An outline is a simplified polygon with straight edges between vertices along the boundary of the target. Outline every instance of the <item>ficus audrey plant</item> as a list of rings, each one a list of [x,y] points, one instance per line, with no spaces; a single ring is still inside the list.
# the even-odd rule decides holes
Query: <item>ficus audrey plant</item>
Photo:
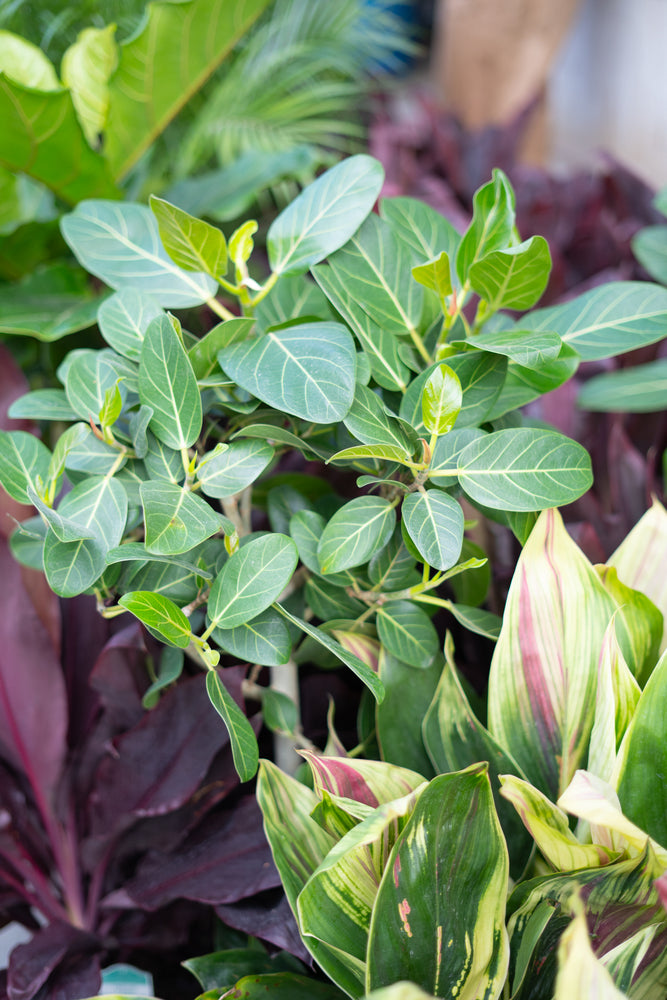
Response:
[[[296,683],[285,683],[300,662],[346,663],[380,703],[385,693],[377,665],[381,654],[424,671],[436,661],[441,643],[430,616],[440,608],[480,634],[497,637],[499,620],[483,609],[485,554],[465,539],[466,518],[488,516],[508,523],[523,542],[541,510],[573,501],[591,485],[590,459],[582,446],[543,425],[533,427],[518,408],[569,378],[582,358],[605,357],[655,341],[664,335],[667,289],[646,283],[609,284],[561,306],[529,312],[546,285],[551,260],[542,237],[521,238],[516,231],[512,188],[500,169],[476,194],[471,224],[462,236],[437,212],[411,199],[386,199],[372,212],[384,178],[379,162],[361,154],[330,168],[274,219],[266,234],[269,274],[253,256],[256,221],[250,219],[230,235],[156,197],[149,206],[86,200],[62,220],[62,233],[81,265],[113,289],[98,308],[98,325],[108,347],[72,350],[57,371],[62,387],[33,391],[15,403],[10,414],[69,426],[47,443],[25,432],[5,432],[0,443],[0,481],[14,498],[37,507],[38,515],[16,530],[11,543],[17,558],[44,571],[51,588],[63,597],[92,591],[104,615],[133,614],[160,640],[196,658],[207,673],[208,696],[228,726],[236,766],[244,781],[256,774],[258,755],[254,732],[225,687],[225,663],[242,661],[254,667],[245,691],[262,701],[266,722],[299,739]],[[199,339],[187,330],[189,307],[221,321]],[[256,684],[262,665],[274,671],[272,687]],[[162,684],[178,674],[178,651]]]

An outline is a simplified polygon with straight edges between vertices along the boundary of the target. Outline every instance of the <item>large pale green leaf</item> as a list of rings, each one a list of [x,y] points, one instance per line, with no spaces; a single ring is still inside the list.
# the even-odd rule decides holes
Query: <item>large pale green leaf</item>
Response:
[[[552,510],[542,512],[521,554],[509,592],[502,629],[492,661],[489,683],[489,730],[498,743],[509,751],[532,783],[554,801],[570,782],[575,770],[585,762],[594,718],[598,659],[605,631],[616,608],[613,599],[605,590],[595,570],[568,535],[559,514]]]
[[[74,542],[84,539],[88,540],[93,538],[94,534],[82,521],[66,517],[48,505],[36,491],[28,486],[28,499],[39,512],[43,519],[48,525],[60,542]]]
[[[40,48],[20,36],[3,29],[0,33],[0,65],[2,69],[11,79],[28,87],[45,91],[60,90],[60,84],[54,66]]]
[[[415,668],[425,669],[432,663],[439,649],[439,640],[437,632],[429,617],[424,610],[408,600],[394,601],[386,603],[378,607],[376,620],[379,639],[383,646],[392,654],[405,663]]]
[[[438,438],[432,456],[428,474],[429,479],[437,486],[445,488],[456,485],[458,481],[458,467],[459,457],[463,450],[473,441],[484,437],[486,432],[478,428],[469,427],[460,429],[456,428],[449,433]]]
[[[44,549],[44,569],[51,589],[60,596],[67,597],[74,596],[88,589],[98,578],[106,567],[106,553],[120,542],[125,526],[128,502],[124,489],[115,479],[104,477],[90,477],[73,489],[60,503],[58,511],[61,516],[74,520],[83,528],[91,530],[94,537],[70,542],[61,542],[52,531],[47,534]]]
[[[480,350],[504,355],[516,365],[539,369],[547,362],[552,361],[559,356],[563,342],[558,335],[549,331],[525,331],[515,330],[484,331],[466,340],[452,341],[452,347],[473,347]]]
[[[380,215],[390,223],[397,235],[412,248],[417,259],[426,260],[437,257],[441,252],[446,252],[451,260],[455,255],[461,236],[448,220],[436,210],[422,201],[407,197],[383,198],[380,204]]]
[[[660,647],[661,653],[667,646],[667,575],[664,571],[665,559],[667,551],[667,513],[661,503],[654,497],[651,508],[647,511],[610,558],[607,563],[617,569],[619,579],[628,586],[647,595],[663,615],[664,623],[663,637]]]
[[[76,421],[77,415],[68,402],[64,390],[58,389],[37,389],[29,392],[15,400],[10,406],[7,415],[13,419],[54,420],[66,422]]]
[[[0,284],[0,332],[15,335],[26,335],[48,342],[58,340],[71,333],[90,327],[95,323],[98,309],[106,296],[93,293],[85,274],[79,269],[59,263],[35,271],[17,284]]]
[[[300,274],[346,243],[370,212],[382,186],[384,173],[381,163],[369,156],[360,154],[349,158],[331,168],[302,192],[272,223],[267,234],[267,246],[272,270],[281,274]]]
[[[0,431],[0,482],[8,494],[20,503],[27,504],[32,503],[27,492],[38,476],[45,482],[51,459],[51,453],[39,438],[25,431]]]
[[[291,637],[283,619],[274,609],[268,608],[250,621],[231,629],[214,628],[213,636],[217,644],[228,653],[244,662],[269,666],[279,666],[288,662],[292,648]]]
[[[225,348],[218,356],[224,371],[242,387],[270,406],[313,422],[324,424],[343,419],[352,405],[355,389],[355,352],[352,337],[342,324],[330,322],[304,324],[274,331]]]
[[[124,287],[109,297],[99,307],[97,320],[100,331],[108,344],[118,353],[130,360],[136,362],[140,360],[142,343],[146,329],[152,320],[165,313],[151,296],[131,287]]]
[[[569,345],[563,344],[557,358],[544,362],[536,367],[509,362],[506,378],[502,390],[485,418],[490,421],[494,421],[505,414],[525,405],[561,385],[574,375],[581,360],[579,354]],[[522,336],[528,335],[523,331]]]
[[[547,430],[527,428],[500,430],[471,442],[459,455],[459,480],[462,487],[474,502],[497,510],[531,511],[569,503],[581,496],[592,484],[590,456],[582,446],[561,434]]]
[[[318,963],[337,984],[354,998],[363,995],[366,970],[365,962],[371,916],[376,895],[393,846],[414,809],[417,796],[413,793],[378,807],[364,820],[353,828],[334,846],[303,888],[297,900],[298,923],[304,942]]]
[[[151,321],[145,333],[141,351],[141,361],[139,371],[139,393],[142,404],[154,410],[149,426],[157,438],[165,444],[176,450],[190,447],[198,438],[202,425],[202,404],[194,373],[181,341],[168,316],[162,315]]]
[[[352,406],[344,420],[344,424],[353,436],[363,443],[369,445],[384,445],[395,446],[409,456],[417,439],[411,439],[402,425],[388,413],[380,397],[366,386],[357,384]]]
[[[309,878],[325,857],[335,842],[334,838],[310,817],[319,802],[318,796],[309,788],[281,771],[271,761],[261,760],[257,785],[257,800],[263,815],[265,833],[289,903],[295,915],[297,896]],[[284,836],[287,829],[292,833],[289,837]]]
[[[252,539],[244,545],[226,562],[211,588],[208,604],[208,613],[211,623],[218,627],[230,629],[250,621],[266,609],[274,602],[290,581],[298,560],[297,550],[293,540],[277,532]]]
[[[108,126],[105,135],[105,154],[116,177],[122,177],[139,159],[171,120],[207,79],[267,5],[267,0],[236,0],[231,4],[224,0],[191,0],[179,3],[155,2],[150,5],[141,29],[119,47],[119,65],[110,82]]]
[[[425,563],[439,570],[447,570],[456,564],[460,553],[463,539],[464,521],[462,509],[455,499],[441,490],[433,489],[416,491],[408,495],[403,502],[402,511],[403,524],[409,536]]]
[[[256,737],[250,722],[226,689],[220,672],[211,668],[206,675],[206,688],[211,703],[224,722],[228,730],[235,768],[242,782],[248,781],[253,778],[257,771],[259,759],[259,754]]]
[[[478,189],[473,197],[473,219],[468,229],[461,239],[456,256],[456,269],[461,284],[467,279],[472,265],[491,252],[508,247],[513,232],[515,217],[513,192],[508,179],[501,169],[493,169],[493,180]]]
[[[368,314],[349,294],[343,274],[339,274],[336,264],[326,264],[313,268],[313,276],[335,308],[347,322],[362,346],[368,359],[373,377],[380,387],[391,390],[397,389],[405,391],[409,381],[409,370],[399,354],[400,342],[390,333],[374,323]]]
[[[319,542],[317,553],[322,573],[334,573],[363,564],[375,553],[384,547],[393,533],[395,525],[394,507],[385,499],[373,496],[357,497],[346,504],[336,512],[325,527]]]
[[[68,88],[82,128],[90,145],[95,149],[106,124],[109,102],[109,79],[117,65],[117,47],[114,37],[116,26],[111,24],[104,28],[86,28],[80,32],[75,43],[66,50],[61,65],[63,83]]]
[[[206,501],[190,492],[187,488],[162,481],[150,481],[141,484],[140,493],[145,523],[145,543],[148,552],[160,555],[175,555],[186,552],[216,533],[221,527],[221,518]]]
[[[164,200],[152,195],[150,199],[150,207],[157,219],[162,243],[168,254],[177,265],[185,270],[203,272],[209,275],[216,281],[227,273],[227,249],[225,237],[221,230],[200,219],[196,218]]]
[[[469,274],[472,288],[488,302],[491,310],[506,309],[527,310],[535,304],[546,288],[551,267],[550,247],[542,236],[534,236],[515,246],[499,249],[489,253],[471,265]]]
[[[411,818],[392,850],[374,905],[368,945],[366,986],[369,990],[407,979],[438,996],[455,994],[463,1000],[485,997],[495,1000],[500,996],[507,972],[509,950],[504,921],[508,870],[507,851],[493,803],[486,765],[476,764],[464,771],[435,777],[421,794]]]
[[[577,404],[580,408],[595,411],[634,412],[652,412],[667,409],[667,359],[662,358],[656,361],[596,376],[585,383],[577,399]]]
[[[283,275],[268,295],[256,307],[255,316],[260,333],[274,327],[289,323],[297,318],[317,318],[322,320],[334,318],[326,296],[315,283],[298,275]]]
[[[205,274],[182,270],[175,264],[162,245],[156,218],[147,206],[127,202],[122,204],[98,200],[87,200],[79,203],[74,211],[61,219],[61,228],[64,238],[81,264],[90,272],[114,289],[133,288],[151,295],[161,307],[178,308],[200,305],[213,295],[217,287],[216,282]]]
[[[68,401],[78,416],[87,422],[92,421],[98,426],[101,422],[99,415],[105,400],[105,394],[115,386],[120,374],[116,356],[113,351],[105,350],[80,349],[70,353],[68,360],[67,374],[65,386]]]
[[[382,591],[387,592],[401,589],[414,582],[419,582],[419,578],[415,579],[415,558],[408,550],[403,541],[400,527],[397,526],[387,546],[371,558],[368,568],[369,580]]]
[[[534,311],[521,319],[520,329],[547,330],[558,333],[565,343],[576,349],[584,361],[612,357],[653,343],[664,338],[667,319],[667,289],[647,282],[610,282],[597,287],[566,303]]]
[[[204,455],[197,468],[197,477],[204,495],[214,497],[229,497],[241,491],[254,482],[264,471],[274,457],[274,449],[265,442],[258,440],[234,441],[229,446],[223,446],[217,454]]]
[[[197,379],[204,379],[218,368],[217,356],[219,351],[233,343],[237,343],[247,338],[253,325],[254,320],[250,317],[236,317],[218,324],[188,350],[188,355]]]
[[[662,284],[667,286],[667,226],[662,225],[644,227],[632,238],[632,248],[635,255],[642,265],[654,279]]]
[[[155,594],[148,591],[137,591],[124,594],[118,601],[119,605],[127,609],[163,641],[174,647],[187,648],[191,639],[191,627],[188,619],[181,609],[169,599],[160,594]]]

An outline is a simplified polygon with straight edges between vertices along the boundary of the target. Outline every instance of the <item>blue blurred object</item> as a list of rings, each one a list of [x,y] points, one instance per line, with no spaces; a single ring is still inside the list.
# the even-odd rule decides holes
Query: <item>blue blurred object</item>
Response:
[[[420,3],[416,0],[362,0],[362,5],[366,8],[361,21],[364,30],[370,34],[383,32],[384,27],[390,20],[394,31],[400,30],[407,43],[404,48],[389,55],[385,59],[371,62],[366,67],[369,73],[375,76],[390,74],[395,75],[404,74],[412,68],[421,52],[417,41],[420,35],[421,19]]]

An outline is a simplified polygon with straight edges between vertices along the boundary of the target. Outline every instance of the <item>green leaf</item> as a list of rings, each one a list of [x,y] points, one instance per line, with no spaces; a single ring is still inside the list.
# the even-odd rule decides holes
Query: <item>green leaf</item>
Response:
[[[298,554],[294,541],[283,535],[276,533],[252,539],[229,558],[216,578],[209,595],[208,614],[212,624],[227,630],[248,622],[265,610],[274,602],[290,581],[298,560]]]
[[[298,728],[300,722],[298,709],[293,700],[283,693],[271,688],[265,688],[262,699],[262,715],[265,724],[271,731],[288,735],[293,734]]]
[[[455,428],[449,433],[439,437],[434,448],[428,472],[428,477],[436,486],[444,488],[458,484],[458,467],[459,457],[462,452],[471,442],[485,437],[487,433],[477,428],[468,427],[466,428]]]
[[[298,274],[306,271],[347,242],[372,209],[384,179],[384,172],[380,163],[371,157],[361,154],[349,158],[331,168],[303,191],[272,223],[267,233],[267,244],[270,264],[273,271],[282,274]]]
[[[24,431],[0,431],[0,482],[7,493],[19,503],[28,504],[32,502],[28,496],[28,489],[36,480],[38,476],[44,481],[46,480],[51,459],[51,454],[45,445],[36,436]]]
[[[123,287],[104,301],[99,308],[97,320],[102,335],[106,341],[116,352],[134,362],[139,362],[144,334],[150,322],[154,319],[165,314],[156,301],[148,295],[132,287]]]
[[[459,456],[459,480],[462,487],[473,501],[493,509],[523,511],[537,510],[569,503],[581,496],[592,484],[590,459],[585,449],[577,443],[556,432],[526,428],[520,428],[494,432],[469,444]]]
[[[300,451],[309,458],[313,456],[324,461],[329,457],[328,453],[321,450],[306,438],[301,438],[279,426],[268,424],[252,424],[237,432],[233,437],[248,437],[266,440],[273,445],[277,446],[281,445]]]
[[[459,557],[463,539],[464,521],[462,508],[454,498],[438,489],[430,489],[409,494],[403,502],[402,509],[403,524],[410,538],[426,564],[440,570],[446,570],[454,566]]]
[[[540,332],[516,330],[501,330],[489,332],[484,331],[467,340],[452,341],[451,346],[459,348],[473,348],[506,356],[517,365],[532,368],[539,368],[547,362],[552,361],[559,356],[563,343],[558,335],[549,331]]]
[[[163,479],[176,484],[183,481],[185,473],[181,454],[165,445],[150,432],[146,431],[146,452],[144,456],[144,464],[149,477],[153,479]]]
[[[255,315],[259,331],[264,333],[270,328],[288,324],[299,318],[328,320],[334,318],[326,296],[315,283],[298,275],[283,275],[266,297],[257,305]]]
[[[142,404],[152,408],[153,416],[150,422],[150,428],[158,439],[175,450],[189,448],[197,439],[202,429],[202,407],[200,394],[192,367],[180,340],[168,316],[162,315],[151,321],[145,334],[142,346],[139,374],[139,393]]]
[[[594,722],[592,730],[587,765],[587,771],[609,783],[613,780],[617,756],[617,749],[630,723],[642,691],[625,660],[618,639],[616,627],[619,617],[618,611],[606,628],[598,664],[598,678]]]
[[[79,521],[65,517],[59,512],[50,507],[34,489],[28,486],[28,499],[39,512],[57,538],[62,542],[75,542],[82,539],[89,539],[94,538],[94,533],[86,526]]]
[[[83,272],[64,264],[58,263],[37,270],[17,284],[0,286],[0,332],[23,336],[30,336],[46,342],[56,341],[69,334],[92,326],[95,322],[98,309],[105,297],[93,293]]]
[[[411,272],[414,280],[425,287],[435,291],[442,302],[453,292],[452,286],[449,257],[446,251],[442,251],[439,255],[423,264],[413,266]]]
[[[492,613],[476,607],[472,607],[459,603],[449,603],[448,609],[455,619],[470,631],[495,641],[499,636],[502,623],[502,618]]]
[[[277,972],[263,975],[249,975],[241,978],[229,992],[224,994],[227,1000],[264,1000],[267,996],[273,1000],[344,1000],[345,995],[332,984],[322,982],[300,974],[289,972]]]
[[[347,503],[336,512],[325,527],[318,546],[318,557],[322,574],[334,573],[363,564],[376,552],[380,550],[386,545],[394,530],[395,524],[394,506],[383,498],[368,496],[357,498]]]
[[[661,653],[667,646],[667,577],[664,572],[664,553],[667,549],[667,513],[658,500],[654,497],[652,505],[609,559],[607,563],[617,569],[619,578],[625,585],[640,591],[650,599],[663,615],[664,625],[663,635],[660,647]]]
[[[625,659],[632,673],[643,688],[658,661],[664,626],[664,616],[646,595],[625,585],[618,577],[616,568],[609,566],[595,567],[605,588],[612,597],[618,608],[618,613],[615,619],[618,638]]]
[[[58,389],[39,389],[27,393],[15,400],[10,406],[7,415],[13,419],[50,420],[68,422],[77,420],[77,415],[68,402],[64,390]]]
[[[434,368],[425,382],[422,397],[422,421],[429,433],[439,435],[446,435],[453,427],[461,410],[463,400],[461,383],[457,374],[445,364],[441,364]]]
[[[483,352],[469,352],[447,357],[447,366],[455,372],[461,384],[463,394],[462,407],[456,422],[457,430],[466,427],[477,427],[486,420],[502,389],[507,370],[507,360],[501,356]],[[422,394],[425,383],[435,366],[432,366],[413,379],[401,402],[399,413],[400,417],[408,422],[418,434],[425,435],[426,429],[422,421]]]
[[[227,497],[238,493],[254,482],[263,472],[274,458],[274,449],[265,442],[257,440],[251,441],[234,441],[216,454],[212,452],[204,455],[200,461],[196,471],[197,478],[205,495],[213,497]]]
[[[387,410],[378,394],[361,384],[357,384],[353,403],[343,422],[352,435],[364,444],[371,445],[390,445],[402,450],[404,454],[410,455],[416,442],[416,438],[410,439],[404,428]]]
[[[149,200],[150,207],[157,219],[161,241],[168,254],[177,265],[187,271],[204,272],[217,281],[219,277],[224,276],[227,270],[227,247],[224,235],[219,229],[200,219],[196,218],[164,200],[152,195]]]
[[[589,935],[587,922],[582,903],[578,903],[581,911],[572,921],[561,937],[558,948],[558,972],[553,1000],[568,1000],[576,995],[594,997],[598,1000],[625,1000],[627,994],[618,989],[605,965],[595,956]]]
[[[468,229],[462,238],[456,256],[456,267],[458,276],[462,285],[469,276],[473,264],[492,252],[507,248],[511,240],[515,219],[513,191],[506,175],[499,169],[493,169],[493,180],[478,189],[473,198],[473,219]]]
[[[105,154],[116,177],[123,177],[153,143],[156,138],[207,79],[267,5],[267,0],[238,0],[230,7],[226,0],[192,0],[184,3],[157,2],[151,5],[139,31],[119,47],[119,65],[110,82],[108,126],[105,135]]]
[[[128,541],[108,551],[106,559],[107,563],[128,562],[162,562],[185,569],[191,574],[200,576],[203,580],[213,580],[213,574],[195,563],[196,556],[193,552],[191,560],[178,558],[178,554],[174,555],[163,555],[149,551],[144,543]]]
[[[368,458],[374,460],[405,464],[410,454],[405,448],[388,445],[356,445],[333,454],[326,462],[350,463],[355,459],[361,459]],[[360,468],[368,468],[368,465],[361,465]]]
[[[145,523],[145,541],[147,552],[163,555],[174,555],[186,552],[213,535],[220,529],[221,519],[206,501],[190,492],[187,488],[162,481],[149,481],[141,484],[140,491]]]
[[[441,996],[456,984],[460,997],[498,997],[507,973],[509,950],[504,921],[508,866],[507,850],[495,811],[486,765],[476,764],[467,770],[434,778],[420,796],[413,813],[390,855],[373,909],[368,943],[366,989],[370,990],[402,980],[410,980],[430,992]]]
[[[189,620],[180,608],[169,599],[161,595],[146,591],[137,591],[124,594],[117,603],[129,611],[163,640],[172,646],[184,649],[189,645],[192,633]]]
[[[413,582],[419,582],[419,578],[415,579],[415,559],[408,551],[403,541],[400,527],[397,526],[388,544],[371,558],[368,567],[369,580],[384,592],[401,589]]]
[[[352,337],[343,325],[331,322],[317,322],[280,329],[229,347],[220,352],[219,359],[224,370],[235,382],[270,406],[313,422],[323,424],[342,420],[350,409],[354,397],[356,357]]]
[[[379,675],[385,689],[385,696],[381,704],[376,706],[376,729],[382,760],[407,767],[429,779],[435,772],[422,738],[421,722],[424,718],[435,693],[442,668],[442,656],[438,655],[429,667],[417,671],[381,648],[379,660]]]
[[[44,91],[58,90],[60,86],[58,78],[53,65],[46,55],[35,45],[23,38],[3,29],[0,33],[0,57],[4,71],[14,81],[22,84],[27,87]]]
[[[507,369],[507,376],[501,391],[486,417],[487,421],[494,421],[505,414],[521,407],[558,387],[574,375],[581,360],[579,354],[570,346],[564,343],[558,357],[535,368],[511,362]]]
[[[377,702],[381,702],[384,695],[384,688],[377,675],[357,656],[344,648],[341,644],[321,630],[293,615],[280,605],[275,606],[285,618],[323,646],[349,667],[363,682],[369,689]]]
[[[70,404],[78,416],[87,422],[91,420],[100,425],[100,411],[104,405],[106,392],[116,386],[119,375],[114,352],[109,350],[80,349],[69,354],[65,390]]]
[[[488,253],[470,266],[469,277],[472,288],[489,303],[490,309],[494,312],[500,309],[511,309],[524,310],[529,309],[539,300],[547,285],[551,268],[551,258],[547,241],[542,236],[534,236],[520,244]]]
[[[226,689],[218,671],[213,669],[206,674],[206,688],[211,703],[224,722],[229,734],[235,768],[242,782],[251,780],[257,772],[259,757],[257,742],[250,722]]]
[[[111,24],[104,28],[86,28],[78,34],[76,42],[69,47],[64,54],[61,65],[62,83],[68,87],[82,128],[90,145],[95,149],[106,124],[109,101],[109,80],[117,65],[117,47],[114,37],[116,26]]]
[[[364,310],[349,294],[344,276],[334,263],[313,268],[313,275],[331,303],[346,321],[361,344],[368,359],[373,377],[380,387],[391,390],[397,389],[405,391],[409,380],[409,372],[399,353],[400,342],[396,338],[372,321],[370,317]]]
[[[557,511],[545,511],[536,523],[521,554],[507,600],[503,628],[493,656],[489,682],[489,729],[494,738],[513,756],[530,782],[554,801],[570,782],[577,768],[584,766],[595,712],[598,660],[605,631],[616,608],[613,599],[605,590],[594,569],[569,536]]]
[[[188,356],[196,376],[199,379],[205,378],[218,368],[217,356],[219,351],[232,344],[246,339],[253,325],[253,319],[248,317],[236,317],[218,324],[188,350]]]
[[[559,334],[565,343],[576,349],[583,360],[593,360],[612,357],[656,342],[664,337],[667,318],[667,289],[647,282],[609,282],[593,289],[564,304],[534,311],[520,320],[521,330],[553,331]]]
[[[667,226],[663,225],[645,227],[635,234],[631,243],[633,252],[640,263],[651,276],[663,285],[667,285]]]
[[[450,259],[454,257],[461,239],[460,235],[448,220],[436,210],[422,201],[407,197],[383,198],[380,203],[380,215],[389,222],[394,230],[413,250],[419,260],[434,258],[443,251],[447,253]]]
[[[281,616],[273,608],[268,608],[250,621],[230,629],[216,627],[212,634],[217,644],[226,652],[244,662],[269,666],[281,666],[288,662],[292,648],[292,641],[288,630]]]
[[[585,383],[577,398],[577,404],[580,408],[593,411],[631,412],[657,412],[667,408],[667,359],[662,358],[656,361],[596,376]]]
[[[209,990],[229,988],[240,978],[246,975],[278,972],[302,968],[302,964],[286,952],[281,952],[274,956],[269,956],[258,942],[254,944],[250,941],[247,947],[231,948],[203,955],[185,961],[181,964],[196,977],[204,990]]]
[[[75,596],[87,590],[98,578],[106,567],[106,553],[119,543],[125,528],[128,500],[123,487],[113,478],[91,477],[74,488],[61,502],[58,511],[61,516],[76,521],[80,526],[93,532],[94,538],[62,543],[52,531],[47,534],[44,549],[44,569],[49,585],[54,592],[63,597]]]
[[[427,669],[433,661],[439,649],[439,640],[437,632],[426,612],[409,600],[389,601],[378,607],[376,619],[379,640],[387,651],[413,668]]]
[[[74,211],[62,217],[61,228],[64,238],[81,264],[91,273],[115,289],[126,287],[150,294],[161,307],[180,308],[202,304],[215,293],[216,283],[206,275],[183,270],[175,264],[162,246],[157,220],[147,206],[127,202],[122,204],[98,200],[87,200],[79,203]]]
[[[39,515],[18,523],[9,536],[9,545],[12,555],[20,564],[43,572],[43,558],[44,542],[48,528]]]
[[[303,755],[311,767],[315,791],[322,797],[325,793],[366,806],[366,810],[408,795],[425,784],[423,775],[405,768],[380,761],[319,755],[310,751],[304,751]],[[369,814],[363,811],[357,815],[361,818]]]

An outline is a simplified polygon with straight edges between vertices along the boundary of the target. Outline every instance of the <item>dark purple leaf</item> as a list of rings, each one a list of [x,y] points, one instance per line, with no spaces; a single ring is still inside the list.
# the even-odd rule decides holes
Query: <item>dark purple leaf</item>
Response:
[[[101,983],[101,964],[99,955],[89,955],[78,957],[68,957],[57,967],[33,1000],[83,1000],[98,993]]]
[[[264,940],[310,964],[311,959],[301,940],[293,914],[282,889],[266,892],[259,896],[241,901],[235,905],[221,905],[216,907],[216,913],[228,926]]]
[[[87,960],[101,950],[101,943],[94,936],[64,923],[53,923],[36,933],[30,941],[15,948],[10,955],[8,971],[8,1000],[34,1000],[38,996],[44,1000],[51,1000],[52,995],[48,990],[43,995],[40,991],[53,972],[67,960],[79,960],[85,956]],[[84,974],[83,981],[96,989],[98,983]],[[74,1000],[78,997],[87,996],[85,992],[69,994],[68,1000]]]
[[[70,708],[69,741],[70,747],[79,744],[90,726],[99,701],[89,683],[91,670],[111,634],[111,623],[96,612],[95,598],[88,595],[81,595],[61,603],[62,623],[62,641],[61,660],[66,683]]]
[[[2,610],[0,621],[0,745],[7,760],[15,767],[25,773],[33,789],[41,812],[50,811],[54,791],[60,775],[66,747],[67,716],[66,693],[61,668],[48,635],[22,583],[20,568],[14,561],[4,542],[0,542],[0,606]]]
[[[263,831],[261,814],[254,797],[246,796],[229,809],[217,811],[209,816],[203,827],[177,851],[171,854],[153,851],[146,856],[133,879],[124,886],[123,892],[133,905],[153,911],[179,898],[185,898],[213,905],[233,902],[280,884]],[[118,905],[113,895],[104,901],[107,906]]]

